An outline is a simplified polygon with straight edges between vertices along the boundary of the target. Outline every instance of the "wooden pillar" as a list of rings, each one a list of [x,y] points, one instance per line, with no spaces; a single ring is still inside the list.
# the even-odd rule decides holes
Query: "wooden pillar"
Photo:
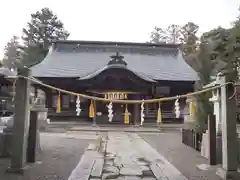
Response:
[[[148,105],[150,104],[146,103],[145,108],[146,108],[146,112],[145,110],[147,117],[149,113],[149,106]]]
[[[134,116],[134,122],[133,120],[134,125],[137,125],[140,120],[140,105],[138,104],[134,104],[134,114],[133,118]]]
[[[24,78],[20,77],[19,77],[16,83],[15,107],[14,124],[13,122],[12,146],[11,153],[12,151],[11,160],[11,165],[9,171],[18,173],[22,173],[26,163],[26,157],[27,139],[29,124],[30,108],[29,104],[30,92],[30,81]],[[26,68],[23,68],[18,70],[18,75],[29,77],[30,75],[30,70]]]
[[[222,86],[221,89],[221,107],[222,129],[222,168],[219,169],[217,173],[219,175],[224,179],[239,180],[240,178],[238,171],[237,172],[238,166],[238,145],[237,141],[236,122],[236,103],[235,98],[228,98],[232,96],[234,90],[231,84],[227,86]],[[220,83],[223,84],[229,81],[226,77],[220,77]]]
[[[216,122],[215,115],[210,114],[208,117],[208,136],[209,140],[208,138],[209,148],[209,154],[208,158],[209,162],[209,165],[216,165],[217,163],[217,158],[216,141]]]
[[[36,152],[37,144],[36,144],[38,129],[38,121],[37,116],[38,118],[38,112],[36,111],[31,111],[30,115],[30,119],[29,134],[28,139],[27,156],[27,162],[30,163],[35,163],[36,159]]]
[[[48,88],[42,87],[41,90],[43,90],[45,93],[45,107],[52,109],[52,101],[53,99],[52,94],[52,90]]]
[[[38,96],[38,88],[36,87],[34,87],[34,98],[37,98]]]

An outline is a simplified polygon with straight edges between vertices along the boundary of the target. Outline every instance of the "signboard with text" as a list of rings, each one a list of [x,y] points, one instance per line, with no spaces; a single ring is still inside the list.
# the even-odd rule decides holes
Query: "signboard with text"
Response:
[[[105,99],[113,100],[117,100],[126,99],[128,98],[127,93],[119,92],[113,92],[109,93],[105,93],[104,96]]]

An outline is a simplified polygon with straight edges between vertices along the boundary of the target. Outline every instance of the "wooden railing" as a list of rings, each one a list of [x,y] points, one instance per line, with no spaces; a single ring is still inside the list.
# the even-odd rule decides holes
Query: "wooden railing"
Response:
[[[176,118],[174,113],[171,111],[163,110],[162,113],[162,118],[165,119],[174,119]],[[148,118],[152,118],[156,119],[157,117],[157,110],[148,110],[148,113],[145,109],[144,114],[145,112],[145,117]],[[183,115],[181,115],[181,118],[183,118]]]

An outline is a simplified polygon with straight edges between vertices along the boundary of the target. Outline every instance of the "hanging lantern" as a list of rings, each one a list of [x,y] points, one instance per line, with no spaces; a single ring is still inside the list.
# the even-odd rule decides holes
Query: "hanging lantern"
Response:
[[[176,118],[180,118],[180,105],[179,107],[180,103],[179,105],[179,99],[176,99],[175,104],[175,110]]]
[[[92,99],[89,107],[89,116],[90,118],[94,118],[95,117],[94,106],[93,100]]]
[[[129,124],[129,113],[127,108],[127,104],[126,106],[124,116],[124,124]]]
[[[160,101],[159,104],[157,115],[157,123],[161,123],[162,121],[162,117],[161,112]]]
[[[60,113],[61,111],[61,99],[60,92],[59,92],[57,100],[57,106],[56,113]]]
[[[189,113],[191,117],[194,117],[195,113],[195,106],[193,102],[190,102],[189,105]]]
[[[76,108],[77,116],[80,116],[81,111],[80,104],[80,96],[77,96],[76,103]]]
[[[113,113],[112,106],[113,108],[112,103],[111,101],[108,106],[107,104],[108,110],[108,114],[109,122],[112,122],[113,117]]]
[[[144,100],[142,100],[141,109],[141,127],[143,124],[145,115],[144,114]]]

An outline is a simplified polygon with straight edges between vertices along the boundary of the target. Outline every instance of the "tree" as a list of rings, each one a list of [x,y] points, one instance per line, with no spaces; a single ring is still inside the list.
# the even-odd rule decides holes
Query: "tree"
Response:
[[[162,28],[156,27],[153,28],[155,29],[151,32],[150,37],[150,43],[154,43],[158,44],[162,43],[166,43],[166,36],[165,32]]]
[[[182,37],[181,30],[181,26],[174,24],[170,24],[172,25],[169,25],[165,31],[166,35],[166,42],[169,43],[177,44],[181,42]]]
[[[163,28],[155,27],[153,31],[151,32],[150,39],[151,39],[150,42],[153,43],[159,44],[160,43],[170,43],[175,44],[180,43],[181,39],[181,26],[173,24],[172,24],[167,27],[168,28]]]
[[[17,65],[19,59],[20,51],[20,47],[19,49],[20,45],[18,40],[20,39],[16,36],[13,36],[10,40],[6,45],[4,49],[4,55],[3,60],[2,62],[4,67],[6,67],[10,69],[14,69],[18,66]]]
[[[239,15],[238,15],[236,20],[234,21],[234,25],[240,25],[240,5],[238,11],[239,9]]]
[[[199,27],[199,26],[192,22],[189,22],[183,26],[181,30],[182,38],[182,50],[184,55],[187,56],[194,54],[197,52],[198,43],[199,37],[198,39],[197,34]]]
[[[216,29],[214,29],[209,32],[204,34],[205,39],[210,43],[212,44],[212,58],[216,60],[217,64],[221,64],[220,65],[217,70],[219,71],[226,72],[231,79],[233,80],[237,80],[238,76],[238,70],[240,66],[240,53],[239,55],[240,47],[239,48],[240,41],[239,43],[240,37],[240,27],[237,25],[233,26],[235,27],[229,29],[225,29],[220,27]]]
[[[21,59],[25,65],[32,65],[38,63],[45,57],[52,42],[58,40],[64,40],[68,38],[69,34],[64,28],[64,25],[52,11],[48,8],[44,8],[39,11],[33,14],[31,14],[31,20],[32,21],[28,22],[27,27],[23,29],[23,34],[22,39],[24,43],[22,57],[21,55]]]
[[[182,25],[181,32],[181,49],[183,53],[183,56],[186,62],[194,69],[196,69],[197,58],[197,54],[198,50],[199,39],[197,35],[198,30],[199,26],[192,22],[188,22],[188,23],[183,26]]]
[[[196,57],[196,62],[195,69],[198,74],[199,79],[195,84],[195,89],[196,91],[201,90],[204,86],[211,82],[211,76],[212,76],[215,65],[215,60],[212,60],[211,55],[212,51],[211,47],[212,48],[210,44],[202,38],[201,37],[201,42],[198,49]],[[210,104],[209,99],[211,96],[211,92],[206,92],[206,93],[195,96],[196,104],[197,104],[196,111],[196,120],[194,123],[195,129],[200,132],[204,132],[207,128],[207,122],[208,114],[212,113],[213,108],[211,102]]]

